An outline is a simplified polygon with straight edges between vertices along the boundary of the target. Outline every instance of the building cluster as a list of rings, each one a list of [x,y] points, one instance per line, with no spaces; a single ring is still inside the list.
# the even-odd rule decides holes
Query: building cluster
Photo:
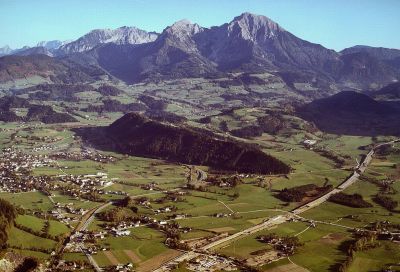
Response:
[[[45,143],[41,145],[33,148],[32,147],[32,151],[36,152],[47,151],[51,151],[59,148],[61,146],[59,146],[52,144],[63,140],[63,138],[61,137],[53,137],[45,136],[41,137],[33,136],[26,136],[26,139],[35,143]],[[18,136],[21,137],[23,136]]]
[[[24,139],[24,143],[25,143],[30,146],[35,145],[32,149],[32,151],[36,152],[45,151],[50,151],[58,148],[60,147],[53,144],[55,143],[63,140],[63,138],[61,137],[42,136],[28,135],[19,135],[13,134],[11,138],[17,142],[15,143],[22,143],[22,139]],[[40,146],[36,146],[39,143],[43,143]],[[28,129],[23,129],[26,130]]]
[[[187,268],[192,271],[212,272],[215,271],[236,271],[239,269],[236,265],[234,260],[223,257],[218,255],[208,254],[203,254],[189,261],[187,265]]]
[[[174,190],[176,191],[163,191],[164,194],[166,194],[162,197],[155,200],[153,201],[158,204],[162,204],[166,202],[181,202],[185,200],[183,196],[188,195],[188,192],[186,191],[178,191]]]
[[[68,252],[82,252],[86,254],[95,254],[99,251],[103,251],[108,250],[96,244],[96,241],[104,239],[107,235],[107,231],[92,231],[82,230],[73,233],[70,238],[64,249]]]
[[[91,193],[95,191],[100,194],[105,194],[105,191],[98,187],[106,187],[111,185],[114,183],[108,179],[108,174],[101,172],[99,172],[95,174],[80,175],[62,174],[57,176],[58,180],[65,183],[69,184],[73,184],[77,185],[77,188],[68,188],[65,193],[72,196],[76,197],[82,194]]]
[[[77,222],[79,217],[85,214],[87,211],[86,209],[78,208],[74,208],[73,203],[63,204],[56,202],[58,203],[54,203],[55,208],[50,212],[51,216],[55,217],[54,218],[68,226],[71,226],[72,222]]]
[[[174,206],[164,206],[166,207],[161,207],[157,209],[155,209],[153,210],[155,214],[166,213],[173,212],[177,210],[178,209]]]
[[[317,142],[318,141],[314,140],[307,139],[302,142],[302,143],[306,148],[310,148],[311,149]]]
[[[4,148],[0,155],[0,191],[17,193],[18,192],[26,192],[38,190],[47,191],[50,185],[50,178],[46,176],[33,176],[29,173],[35,168],[48,166],[50,167],[54,165],[54,161],[45,155],[26,154],[20,151],[10,148]]]
[[[129,229],[131,228],[135,228],[141,226],[141,222],[140,219],[137,219],[130,222],[123,221],[117,224],[110,224],[104,227],[104,230],[107,231],[108,234],[113,236],[116,237],[125,236],[129,236],[131,232],[130,231]]]
[[[79,263],[75,261],[72,261],[60,260],[54,268],[55,269],[58,271],[72,271],[83,270],[87,268],[87,265],[84,263]]]
[[[59,159],[75,161],[88,160],[90,160],[103,163],[111,163],[116,161],[117,160],[115,157],[107,155],[102,154],[98,152],[95,152],[85,148],[84,148],[79,152],[59,152],[52,155],[50,156],[54,159]]]
[[[157,186],[159,185],[155,182],[150,182],[152,183],[148,183],[140,185],[140,188],[144,190],[154,191],[153,190],[161,191],[162,189]]]
[[[115,272],[115,271],[119,272],[123,272],[134,271],[133,269],[133,265],[132,263],[129,263],[125,264],[118,264],[120,265],[106,267],[104,270],[106,272]]]

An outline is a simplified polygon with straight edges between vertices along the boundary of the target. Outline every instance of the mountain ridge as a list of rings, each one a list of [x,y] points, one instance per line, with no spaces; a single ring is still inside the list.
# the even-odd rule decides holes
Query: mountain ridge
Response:
[[[158,80],[194,77],[211,77],[238,72],[263,73],[277,73],[308,74],[311,81],[324,81],[326,87],[336,83],[346,88],[365,89],[378,88],[400,79],[400,60],[397,50],[358,46],[337,52],[321,45],[304,40],[294,35],[266,16],[252,14],[247,12],[233,18],[230,22],[217,26],[206,28],[184,19],[165,28],[161,33],[147,32],[135,27],[122,27],[115,29],[101,29],[93,30],[76,40],[51,50],[44,47],[29,48],[15,53],[20,55],[43,54],[65,59],[84,65],[88,63],[99,67],[115,77],[129,84],[149,80]]]

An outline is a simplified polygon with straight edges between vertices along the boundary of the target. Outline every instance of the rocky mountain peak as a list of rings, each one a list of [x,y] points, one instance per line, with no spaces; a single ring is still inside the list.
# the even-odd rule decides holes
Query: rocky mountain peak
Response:
[[[184,19],[174,23],[174,24],[164,30],[164,33],[172,34],[172,35],[177,37],[186,36],[192,36],[202,31],[203,29],[202,27],[197,24],[193,23],[186,19]]]
[[[158,34],[153,32],[147,32],[135,27],[130,27],[125,26],[115,29],[99,29],[93,30],[77,40],[65,45],[60,48],[67,53],[82,52],[87,51],[101,44],[109,43],[122,44],[139,44],[151,42],[155,40],[158,36]]]
[[[279,25],[267,17],[246,12],[234,18],[228,25],[228,30],[231,35],[237,35],[247,40],[251,40],[253,41],[261,39],[273,38],[277,36],[279,32],[284,31]]]
[[[49,50],[52,50],[57,49],[64,44],[62,41],[57,40],[54,40],[50,41],[42,41],[38,43],[37,43],[36,47],[43,47]]]
[[[13,50],[7,45],[4,45],[6,46],[0,48],[0,56],[6,55],[10,54]]]
[[[9,45],[4,45],[6,46],[1,47],[0,50],[12,50]]]

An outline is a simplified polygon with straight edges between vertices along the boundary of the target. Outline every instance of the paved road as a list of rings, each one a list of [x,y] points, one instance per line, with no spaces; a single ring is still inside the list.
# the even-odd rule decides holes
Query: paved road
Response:
[[[94,219],[96,214],[100,212],[104,209],[112,204],[112,202],[108,202],[101,205],[93,210],[92,211],[90,215],[86,220],[87,221],[81,222],[83,223],[80,228],[77,228],[76,231],[82,231],[87,230],[87,229]]]
[[[88,211],[82,218],[82,220],[71,234],[72,235],[75,233],[86,230],[94,219],[96,214],[112,204],[112,202],[108,202],[103,204]],[[81,248],[82,253],[86,255],[89,261],[92,265],[94,268],[96,272],[100,272],[104,270],[100,267],[92,256],[81,247],[80,250]]]
[[[103,270],[97,263],[93,257],[82,248],[80,248],[83,254],[85,254],[91,264],[96,272],[102,272]]]
[[[389,145],[399,141],[400,140],[396,140],[388,142],[377,145],[372,149],[369,152],[362,161],[356,168],[352,174],[342,183],[337,187],[331,191],[320,197],[304,205],[299,207],[292,211],[295,214],[299,214],[304,212],[315,207],[328,200],[331,195],[338,193],[344,190],[359,180],[360,175],[365,172],[372,159],[373,155],[377,149],[385,145]]]
[[[358,181],[360,176],[366,169],[370,163],[375,150],[385,145],[392,144],[400,141],[400,140],[396,140],[384,143],[383,143],[376,146],[372,149],[370,151],[363,160],[356,168],[354,172],[342,183],[337,187],[331,191],[320,197],[304,205],[299,207],[284,215],[277,215],[262,223],[251,227],[247,229],[208,244],[202,247],[199,251],[205,251],[221,245],[226,244],[232,241],[271,227],[277,225],[287,222],[290,219],[294,217],[298,217],[297,215],[315,207],[327,201],[331,195],[342,191]],[[193,251],[189,251],[163,265],[163,266],[156,270],[156,272],[169,271],[164,267],[169,264],[178,263],[192,259],[200,254]]]

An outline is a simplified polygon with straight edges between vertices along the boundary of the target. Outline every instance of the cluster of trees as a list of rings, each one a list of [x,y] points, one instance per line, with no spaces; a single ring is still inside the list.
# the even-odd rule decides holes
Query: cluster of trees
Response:
[[[368,250],[369,249],[379,246],[379,241],[378,243],[376,234],[368,232],[364,232],[354,240],[350,242],[345,242],[347,243],[346,252],[347,256],[345,260],[337,265],[337,269],[336,270],[340,272],[344,272],[347,271],[353,261],[355,252]]]
[[[35,246],[28,246],[14,245],[12,246],[8,246],[9,248],[23,250],[28,250],[40,252],[44,253],[49,254],[54,250],[50,248],[43,248]]]
[[[146,104],[146,106],[152,110],[159,110],[164,111],[167,107],[168,104],[164,101],[159,99],[154,99],[156,98],[146,95],[140,95],[139,98],[139,100],[145,104]]]
[[[22,118],[14,113],[15,112],[9,111],[0,110],[0,121],[7,122],[17,122],[22,121]]]
[[[47,105],[31,105],[25,119],[27,121],[40,121],[47,124],[59,123],[72,122],[78,122],[75,118],[70,115],[66,113],[61,113],[54,111],[52,107]]]
[[[319,187],[317,185],[313,184],[305,184],[307,185],[303,185],[290,188],[285,188],[278,193],[277,196],[280,199],[287,202],[298,202],[302,201],[305,197],[317,197],[324,194],[332,189],[332,185],[326,185]]]
[[[8,96],[0,98],[0,120],[6,122],[31,121],[40,121],[44,123],[55,123],[72,122],[76,122],[76,119],[66,113],[61,113],[54,111],[52,107],[47,105],[34,105],[29,103],[28,100],[14,96]],[[17,116],[11,109],[13,108],[29,108],[28,112],[26,116]]]
[[[236,137],[247,138],[260,137],[263,133],[276,134],[283,129],[288,127],[289,125],[280,114],[274,113],[269,115],[260,117],[257,117],[258,125],[253,125],[244,127],[237,129],[231,130],[230,133]]]
[[[235,136],[237,137],[244,138],[250,138],[262,136],[263,130],[261,127],[254,125],[251,126],[248,126],[237,129],[231,130],[230,133]]]
[[[394,211],[397,207],[399,202],[386,195],[382,194],[378,194],[373,198],[374,202],[375,202],[385,208],[390,211]]]
[[[344,158],[340,156],[329,150],[317,147],[316,147],[312,149],[314,150],[313,151],[318,153],[320,155],[335,162],[337,168],[340,168],[344,166],[345,162],[346,162]],[[349,156],[348,158],[350,158]]]
[[[267,83],[266,81],[256,76],[254,76],[249,73],[244,73],[237,76],[233,76],[231,77],[227,80],[222,80],[214,81],[213,83],[217,84],[222,88],[228,88],[231,86],[243,86],[248,87],[248,85],[263,85]]]
[[[13,205],[6,201],[7,200],[0,199],[0,250],[5,249],[7,244],[8,236],[8,231],[9,229],[12,225],[17,215],[17,212]]]
[[[339,204],[355,208],[365,208],[372,207],[372,204],[364,200],[362,196],[359,194],[346,194],[342,192],[332,195],[329,199],[329,201]]]
[[[376,154],[382,156],[387,156],[391,154],[398,154],[400,153],[400,149],[395,147],[391,145],[382,145],[376,150]]]
[[[42,230],[40,231],[36,231],[26,226],[16,223],[14,223],[14,226],[19,229],[32,234],[36,236],[52,240],[57,241],[61,241],[62,238],[59,236],[53,236],[48,233],[49,225],[48,221],[46,221],[44,226]]]
[[[85,111],[90,112],[96,112],[100,114],[104,112],[124,112],[124,113],[132,111],[143,111],[147,109],[147,107],[143,104],[138,103],[134,103],[124,104],[117,100],[109,99],[103,99],[103,104],[95,105],[89,105],[85,110]]]
[[[221,176],[215,175],[211,175],[207,176],[206,182],[210,183],[213,185],[220,186],[223,184],[224,184],[229,187],[235,187],[240,184],[242,183],[242,179],[238,176],[236,175],[228,177]]]
[[[288,123],[280,114],[276,113],[272,113],[272,114],[266,116],[258,117],[257,121],[258,121],[259,126],[263,131],[263,132],[275,135],[275,134],[279,133],[282,129],[289,127]]]
[[[80,197],[84,199],[96,202],[105,202],[105,198],[104,200],[99,193],[95,191],[91,191],[91,192],[80,194]]]
[[[199,123],[204,124],[210,124],[211,122],[211,116],[205,116],[207,117],[200,118],[198,121]]]
[[[361,178],[363,180],[371,183],[379,187],[381,195],[382,194],[396,194],[397,192],[397,190],[392,186],[392,182],[388,180],[380,180],[376,178],[370,176],[362,175]]]
[[[155,200],[153,201],[159,204],[162,204],[168,202],[185,202],[186,200],[185,198],[177,194],[176,192],[172,191],[173,192],[168,192],[162,197]]]
[[[123,221],[126,221],[131,220],[135,218],[135,216],[134,212],[130,209],[122,207],[118,207],[98,213],[98,217],[102,220],[108,222],[119,223]]]
[[[121,199],[115,203],[115,205],[121,207],[125,208],[129,208],[132,212],[136,213],[138,212],[138,208],[134,205],[136,204],[134,199],[132,197],[128,196],[124,197],[126,198]]]
[[[153,120],[160,121],[160,122],[179,123],[185,122],[188,119],[186,118],[170,112],[168,112],[161,110],[147,110],[145,113],[146,116]]]
[[[11,108],[24,108],[29,107],[29,102],[25,99],[15,96],[5,96],[0,98],[0,121],[9,122],[15,122],[22,121],[23,118],[17,115],[12,111],[11,112]]]
[[[29,102],[25,99],[14,95],[15,96],[5,96],[0,98],[0,109],[6,111],[7,111],[11,108],[25,108],[29,106]]]
[[[82,84],[41,84],[23,89],[18,93],[29,93],[29,98],[31,99],[43,101],[69,101],[71,102],[78,101],[78,99],[75,95],[76,93],[89,91],[93,91],[96,89],[90,85]]]
[[[165,243],[169,248],[181,250],[189,250],[188,244],[181,242],[181,238],[180,227],[178,223],[174,222],[173,222],[163,226],[162,225],[162,230],[165,234],[167,238],[166,237]]]
[[[388,231],[397,233],[400,232],[400,224],[392,223],[388,221],[377,221],[370,224],[371,225],[367,228],[373,231],[378,231],[376,232],[384,233]],[[380,238],[379,235],[378,238]]]
[[[180,239],[176,238],[167,238],[165,241],[165,245],[170,248],[172,249],[183,250],[188,250],[190,249],[187,243],[182,243]]]
[[[29,94],[29,98],[37,100],[52,101],[68,101],[72,102],[80,100],[75,95],[81,92],[95,91],[105,96],[117,96],[123,93],[123,91],[113,86],[105,84],[102,85],[96,89],[96,88],[88,84],[40,84],[35,86],[26,88],[18,91],[17,90],[17,94]]]
[[[228,170],[246,173],[273,174],[289,173],[290,167],[279,160],[264,153],[255,146],[230,140],[217,140],[215,136],[201,130],[187,127],[174,127],[150,120],[136,113],[129,113],[116,121],[108,127],[106,131],[108,136],[113,140],[114,145],[122,152],[132,155],[165,159],[181,163],[210,166],[222,170]]]
[[[291,236],[279,237],[277,234],[273,233],[268,233],[270,234],[261,235],[257,237],[257,240],[264,243],[272,244],[275,249],[280,251],[284,253],[286,255],[292,255],[298,247],[302,246],[303,244],[299,239],[299,238],[295,236]]]
[[[116,87],[105,84],[104,84],[95,90],[98,92],[103,95],[108,96],[117,96],[123,94],[123,91]]]
[[[39,261],[36,259],[32,257],[27,257],[29,258],[25,258],[23,262],[16,268],[15,268],[14,272],[25,272],[34,271],[39,265]]]
[[[224,120],[225,121],[221,121],[219,124],[219,129],[223,132],[227,132],[229,129],[227,122]]]
[[[276,233],[266,233],[268,234],[258,236],[257,239],[258,240],[264,243],[271,243],[271,242],[276,240],[280,238],[279,237]]]

